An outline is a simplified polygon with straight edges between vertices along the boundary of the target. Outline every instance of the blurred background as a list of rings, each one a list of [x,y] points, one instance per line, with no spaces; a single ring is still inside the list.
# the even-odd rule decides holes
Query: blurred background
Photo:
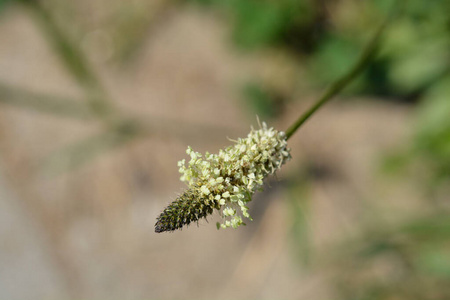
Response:
[[[393,1],[369,0],[87,0],[0,0],[0,299],[286,299],[450,299],[450,1],[407,0],[380,40],[379,53],[362,75],[336,99],[318,112],[289,141],[293,158],[254,198],[249,211],[255,220],[238,229],[216,230],[217,215],[174,233],[154,234],[155,219],[165,206],[183,191],[176,163],[184,157],[188,145],[201,152],[217,152],[232,139],[246,136],[251,125],[257,126],[256,117],[283,131],[320,96],[325,87],[347,71],[390,9]]]

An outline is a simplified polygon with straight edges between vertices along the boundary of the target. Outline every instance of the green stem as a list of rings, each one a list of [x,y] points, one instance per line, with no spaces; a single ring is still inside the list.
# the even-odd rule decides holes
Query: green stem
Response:
[[[354,65],[348,72],[328,87],[324,93],[314,105],[307,111],[301,115],[297,121],[286,130],[287,140],[295,133],[300,126],[304,123],[322,106],[330,100],[352,82],[365,68],[371,60],[376,52],[379,40],[383,32],[394,13],[391,12],[384,22],[383,22],[367,45]]]

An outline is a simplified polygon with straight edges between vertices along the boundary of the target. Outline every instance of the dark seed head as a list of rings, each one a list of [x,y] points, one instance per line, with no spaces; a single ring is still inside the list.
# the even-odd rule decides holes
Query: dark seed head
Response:
[[[199,219],[203,218],[212,213],[214,209],[219,209],[220,205],[216,201],[200,197],[200,193],[191,189],[186,191],[167,207],[164,210],[157,219],[155,226],[155,232],[158,233],[168,231],[173,231],[182,228],[184,225],[188,225],[192,222],[198,222]]]

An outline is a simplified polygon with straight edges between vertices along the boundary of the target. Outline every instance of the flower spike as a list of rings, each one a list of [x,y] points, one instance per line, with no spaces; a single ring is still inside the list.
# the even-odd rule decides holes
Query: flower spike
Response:
[[[237,227],[244,224],[242,217],[250,219],[247,204],[256,190],[262,190],[263,180],[270,174],[274,174],[287,161],[291,158],[290,151],[287,147],[286,136],[284,132],[270,128],[263,122],[259,130],[252,129],[246,138],[239,138],[234,145],[230,146],[216,154],[211,154],[207,152],[204,156],[189,147],[186,152],[191,158],[187,165],[184,159],[178,162],[179,171],[182,175],[180,179],[188,184],[188,189],[165,209],[157,219],[155,226],[155,232],[173,231],[207,216],[215,210],[219,211],[224,220],[222,224],[218,223],[218,228]]]

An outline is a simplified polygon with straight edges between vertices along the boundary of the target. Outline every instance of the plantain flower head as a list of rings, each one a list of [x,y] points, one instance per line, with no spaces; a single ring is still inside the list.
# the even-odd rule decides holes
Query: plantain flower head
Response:
[[[236,228],[245,224],[242,218],[252,219],[249,214],[247,205],[255,191],[262,190],[263,180],[270,174],[274,174],[287,161],[291,158],[290,150],[287,146],[286,136],[284,132],[270,128],[263,122],[258,130],[252,129],[246,138],[239,138],[234,145],[230,146],[216,154],[207,153],[203,155],[189,147],[185,152],[191,157],[187,163],[185,159],[178,162],[179,171],[182,175],[180,179],[188,185],[188,189],[165,209],[157,219],[155,226],[155,232],[173,231],[207,216],[215,210],[219,211],[223,219],[223,223],[217,223],[217,228],[225,228],[229,227]]]

